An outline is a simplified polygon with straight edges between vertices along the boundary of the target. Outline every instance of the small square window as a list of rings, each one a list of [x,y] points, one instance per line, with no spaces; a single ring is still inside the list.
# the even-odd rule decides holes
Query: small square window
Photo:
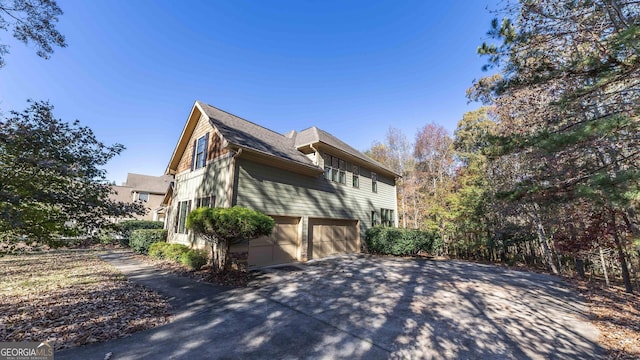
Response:
[[[138,200],[143,202],[147,202],[149,199],[149,193],[145,192],[142,192],[138,193]]]
[[[378,190],[377,185],[377,174],[372,172],[371,174],[372,188],[372,192],[377,193]]]

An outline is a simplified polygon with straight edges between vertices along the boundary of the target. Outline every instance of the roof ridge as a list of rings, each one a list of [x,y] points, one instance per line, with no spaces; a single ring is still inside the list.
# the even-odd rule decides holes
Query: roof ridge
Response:
[[[198,102],[214,109],[227,114],[234,117],[244,121],[261,128],[266,130],[274,134],[281,136],[281,137],[289,139],[283,135],[271,129],[239,116],[224,110],[209,104],[198,100],[197,102]]]

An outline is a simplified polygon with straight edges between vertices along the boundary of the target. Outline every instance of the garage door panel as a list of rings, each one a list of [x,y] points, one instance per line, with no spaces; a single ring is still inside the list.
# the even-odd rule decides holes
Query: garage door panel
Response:
[[[318,219],[310,219],[309,232],[309,237],[312,244],[311,249],[312,249],[311,258],[320,258],[335,254],[355,252],[358,250],[358,222],[354,220]]]
[[[334,244],[333,253],[338,254],[342,253],[346,253],[347,249],[346,244],[346,240],[342,240],[338,239],[332,244]]]
[[[251,247],[264,246],[272,246],[273,244],[273,240],[272,236],[264,236],[260,237],[250,241],[250,243]]]
[[[291,262],[296,260],[297,250],[298,249],[297,245],[293,245],[289,244],[290,245],[281,245],[273,248],[273,257],[274,263],[284,263]]]
[[[298,251],[300,243],[299,238],[299,230],[300,218],[278,217],[274,217],[276,224],[270,236],[258,238],[249,242],[249,249],[248,266],[266,266],[296,261],[298,257]]]

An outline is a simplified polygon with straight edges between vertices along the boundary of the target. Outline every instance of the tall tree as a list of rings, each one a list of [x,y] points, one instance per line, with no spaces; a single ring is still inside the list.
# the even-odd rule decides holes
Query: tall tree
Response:
[[[9,117],[0,120],[0,232],[3,236],[2,241],[14,241],[23,240],[43,242],[55,245],[61,236],[90,232],[111,224],[107,218],[113,216],[125,216],[144,213],[144,206],[113,201],[109,197],[112,191],[105,178],[106,172],[101,167],[125,148],[121,145],[106,146],[96,139],[90,128],[81,126],[77,120],[71,124],[55,118],[52,106],[45,102],[31,102],[29,107],[23,112],[12,111]]]
[[[55,28],[59,16],[63,14],[62,10],[58,6],[55,0],[0,0],[0,30],[13,31],[13,36],[18,40],[26,44],[32,43],[36,48],[37,55],[47,60],[54,51],[54,46],[67,47],[64,36]],[[5,44],[0,43],[0,67],[5,66],[5,57],[9,52],[9,46]]]
[[[471,96],[493,102],[500,119],[501,154],[526,158],[518,184],[513,190],[514,199],[530,199],[537,217],[539,209],[558,202],[571,202],[578,198],[587,199],[608,209],[610,229],[619,229],[618,223],[623,215],[631,215],[629,209],[640,190],[640,7],[636,1],[611,0],[523,0],[506,5],[503,21],[494,20],[489,34],[501,42],[497,45],[483,44],[478,51],[489,57],[488,67],[500,68],[502,75],[480,80]],[[617,230],[610,235],[615,239],[627,291],[632,291],[626,260],[624,239]],[[543,232],[542,220],[538,218],[539,234]]]
[[[414,155],[416,163],[417,178],[419,179],[419,187],[421,195],[421,208],[419,212],[422,218],[419,226],[423,228],[444,232],[448,217],[450,215],[446,200],[452,189],[455,163],[453,142],[444,127],[432,123],[426,125],[417,132],[414,147]]]

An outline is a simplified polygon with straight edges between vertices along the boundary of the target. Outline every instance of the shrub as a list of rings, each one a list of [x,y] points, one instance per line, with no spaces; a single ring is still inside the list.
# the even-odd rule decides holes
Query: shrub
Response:
[[[200,270],[203,266],[207,264],[208,260],[208,253],[204,250],[198,250],[192,249],[185,253],[183,253],[180,259],[181,263],[187,266],[192,270]]]
[[[152,244],[151,244],[149,248],[148,255],[153,258],[159,259],[163,259],[165,257],[164,252],[165,252],[165,248],[171,245],[165,242],[156,242]]]
[[[158,242],[165,242],[167,237],[167,231],[163,229],[139,229],[131,232],[130,241],[130,245],[136,252],[144,254],[148,254],[149,248],[153,243]]]
[[[374,227],[367,230],[365,234],[365,242],[370,253],[389,254],[398,256],[409,255],[414,255],[421,251],[432,253],[434,249],[434,243],[439,237],[437,233],[418,230],[381,227]]]
[[[140,229],[162,229],[164,226],[163,222],[159,221],[139,220],[126,220],[117,224],[116,228],[119,236],[120,236],[120,244],[124,246],[130,246],[130,238],[133,231]]]
[[[163,249],[163,254],[165,259],[174,261],[179,262],[183,254],[189,252],[190,248],[182,244],[173,244],[167,244]]]

